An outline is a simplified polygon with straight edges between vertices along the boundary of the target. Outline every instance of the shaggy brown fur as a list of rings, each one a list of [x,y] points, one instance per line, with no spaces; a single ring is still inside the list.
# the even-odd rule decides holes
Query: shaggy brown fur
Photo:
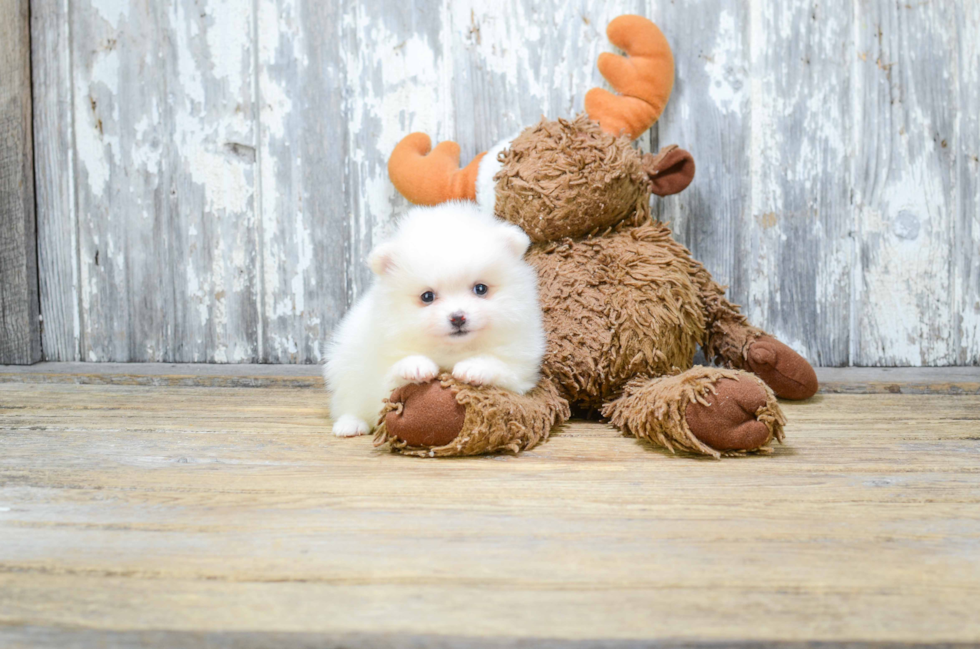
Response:
[[[536,247],[528,254],[528,261],[537,268],[545,329],[549,334],[549,346],[543,365],[543,375],[555,381],[574,409],[598,411],[606,401],[619,393],[627,381],[639,374],[654,376],[668,373],[674,368],[687,369],[706,332],[706,314],[701,306],[697,283],[691,279],[696,264],[670,237],[669,229],[659,224],[649,224],[637,227],[620,227],[606,235]]]
[[[611,423],[624,431],[673,451],[678,448],[691,452],[719,457],[723,454],[732,454],[733,449],[714,449],[692,432],[687,409],[693,404],[712,405],[707,398],[717,393],[717,386],[728,380],[755,382],[760,389],[756,398],[757,405],[750,414],[764,431],[764,436],[751,444],[755,449],[762,448],[774,437],[783,441],[782,427],[785,422],[772,391],[759,379],[747,373],[708,367],[696,367],[686,372],[655,378],[640,377],[629,382],[620,398],[606,405],[602,413],[610,419]],[[748,417],[732,423],[736,426],[745,422]]]
[[[649,216],[648,176],[644,173],[641,154],[633,147],[627,136],[616,137],[604,132],[598,124],[581,115],[574,120],[543,121],[524,130],[500,156],[503,166],[497,177],[496,211],[500,217],[522,227],[534,243],[554,241],[564,237],[576,238],[603,229],[630,218],[637,222]]]
[[[516,453],[533,447],[548,437],[552,429],[570,417],[567,402],[560,397],[552,384],[544,382],[526,395],[519,395],[497,388],[478,388],[457,382],[448,374],[443,374],[439,380],[442,387],[454,395],[456,402],[465,408],[465,420],[460,428],[463,432],[450,442],[439,446],[414,445],[390,433],[389,429],[397,426],[397,417],[414,402],[399,395],[385,404],[374,440],[375,447],[390,442],[392,449],[408,455],[431,457],[464,456],[500,451]],[[442,405],[441,411],[430,415],[436,419],[455,416],[452,410]],[[435,400],[418,401],[425,407]]]
[[[574,120],[544,121],[525,130],[501,156],[503,167],[496,177],[497,215],[524,228],[535,243],[526,257],[537,269],[548,347],[539,388],[522,397],[499,390],[443,383],[467,412],[457,439],[430,449],[390,418],[377,434],[376,443],[390,442],[393,449],[418,455],[468,455],[496,450],[518,452],[546,438],[551,427],[567,419],[569,411],[600,412],[624,431],[666,447],[717,457],[725,452],[762,450],[771,439],[781,440],[784,421],[772,391],[758,378],[743,371],[691,366],[699,344],[707,356],[731,368],[770,368],[769,386],[806,384],[801,367],[812,368],[786,346],[765,346],[765,354],[753,353],[759,340],[776,341],[748,323],[698,261],[672,237],[666,225],[649,222],[649,202],[653,173],[664,187],[674,182],[661,168],[666,160],[679,174],[688,160],[671,149],[645,160],[625,137],[615,138],[581,115]],[[427,401],[394,398],[388,409],[426,408]]]

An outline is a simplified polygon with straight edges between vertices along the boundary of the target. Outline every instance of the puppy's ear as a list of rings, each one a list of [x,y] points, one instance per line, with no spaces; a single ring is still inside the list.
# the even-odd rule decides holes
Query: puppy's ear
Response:
[[[504,241],[507,250],[513,253],[516,258],[521,259],[527,251],[531,242],[529,236],[519,227],[514,225],[506,224],[501,226],[501,235]]]
[[[395,266],[394,253],[395,255],[395,246],[391,243],[382,243],[374,248],[369,255],[368,259],[368,263],[373,273],[380,277],[385,275],[391,272]]]

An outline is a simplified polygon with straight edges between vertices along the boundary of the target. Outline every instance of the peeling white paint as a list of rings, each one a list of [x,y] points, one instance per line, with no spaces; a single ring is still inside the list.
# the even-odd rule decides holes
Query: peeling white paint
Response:
[[[718,18],[718,32],[714,41],[716,46],[705,59],[705,69],[710,80],[708,91],[711,99],[722,112],[744,111],[747,89],[744,79],[746,70],[741,69],[737,49],[741,40],[736,30],[741,29],[731,12],[723,11]]]
[[[857,106],[859,123],[879,125],[879,129],[864,128],[857,132],[859,162],[854,179],[862,242],[857,358],[855,363],[883,365],[943,365],[957,362],[960,355],[955,343],[958,329],[957,306],[952,290],[955,210],[955,199],[950,190],[952,169],[946,163],[953,90],[937,72],[957,56],[944,48],[952,44],[939,20],[944,8],[934,5],[918,7],[915,22],[907,22],[901,6],[881,4],[859,8],[866,25],[857,34],[859,51],[868,51],[867,61],[856,67],[856,81],[866,97]],[[909,54],[919,50],[919,55],[914,61]]]
[[[115,104],[119,83],[119,56],[116,50],[98,52],[94,57],[94,64],[88,72],[88,79],[76,86],[76,96],[81,98],[75,102],[76,147],[78,154],[78,161],[87,174],[90,189],[96,195],[103,196],[108,186],[111,170],[119,165],[121,150],[116,123],[118,119],[118,108]],[[111,110],[107,115],[105,101],[99,102],[103,97],[112,98]]]
[[[599,52],[615,49],[605,39],[605,24],[621,12],[652,11],[674,48],[679,70],[673,98],[649,143],[680,143],[698,159],[699,177],[686,193],[656,204],[690,242],[709,251],[702,260],[738,292],[751,319],[813,358],[865,364],[976,363],[980,352],[980,161],[980,62],[977,41],[962,36],[980,30],[980,8],[964,1],[903,6],[881,0],[824,2],[668,3],[509,2],[498,5],[465,0],[432,4],[423,21],[396,2],[317,4],[304,0],[168,0],[164,4],[82,0],[63,10],[72,27],[73,77],[65,80],[65,116],[78,172],[65,203],[79,206],[79,214],[42,216],[72,234],[77,274],[63,298],[88,360],[126,360],[132,348],[152,359],[170,358],[169,337],[176,326],[186,337],[183,361],[320,360],[322,341],[345,307],[370,281],[363,259],[406,206],[387,181],[386,158],[404,134],[421,129],[437,142],[456,138],[466,158],[540,116],[573,116],[589,88],[603,83],[594,66]],[[161,291],[147,298],[144,287],[162,268]],[[163,20],[161,35],[140,31]],[[58,314],[48,312],[44,324],[56,328]],[[152,337],[131,347],[132,335]]]
[[[387,177],[387,156],[402,137],[413,131],[423,131],[430,135],[434,145],[445,139],[452,139],[454,129],[452,87],[453,62],[445,56],[445,50],[451,42],[448,11],[442,11],[439,41],[431,41],[424,35],[410,31],[396,32],[389,29],[383,13],[356,6],[344,16],[345,28],[354,32],[359,43],[370,43],[371,47],[343,51],[349,94],[348,147],[359,212],[352,215],[351,247],[354,251],[349,300],[355,299],[366,287],[370,277],[363,262],[372,244],[384,236],[394,218],[395,193]]]
[[[501,85],[509,83],[520,86],[520,93],[540,106],[540,114],[550,114],[554,112],[549,104],[550,90],[561,83],[560,76],[552,73],[541,75],[532,66],[532,61],[528,55],[530,51],[544,52],[551,51],[562,44],[553,41],[554,32],[545,30],[539,18],[532,14],[534,4],[514,3],[505,13],[484,2],[462,2],[452,4],[451,14],[453,19],[452,27],[454,39],[466,39],[479,55],[479,73]]]
[[[130,4],[130,0],[92,0],[90,7],[103,19],[115,28],[120,27],[122,20],[128,17]]]
[[[244,75],[251,72],[251,62],[249,58],[252,52],[252,11],[243,10],[241,0],[209,0],[207,6],[208,13],[214,15],[214,20],[207,30],[207,41],[211,73],[216,79],[226,81],[230,90],[234,93],[240,92],[243,88],[248,91],[248,84]]]

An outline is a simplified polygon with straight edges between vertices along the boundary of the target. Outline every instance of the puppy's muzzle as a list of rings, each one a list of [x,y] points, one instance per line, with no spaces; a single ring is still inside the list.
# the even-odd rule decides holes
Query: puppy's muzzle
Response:
[[[463,333],[467,321],[465,313],[458,311],[453,313],[448,317],[451,325],[454,329],[454,334]]]

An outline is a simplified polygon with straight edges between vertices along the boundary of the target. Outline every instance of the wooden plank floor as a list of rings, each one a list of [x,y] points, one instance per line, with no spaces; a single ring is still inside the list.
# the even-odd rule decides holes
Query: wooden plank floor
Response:
[[[530,646],[532,640],[551,639],[549,646],[638,646],[651,639],[667,645],[727,642],[980,642],[980,396],[969,393],[978,371],[920,381],[948,394],[821,394],[806,403],[786,403],[788,441],[771,456],[717,461],[665,454],[596,423],[574,422],[541,447],[521,456],[449,460],[408,459],[372,448],[369,438],[341,440],[329,435],[325,394],[284,371],[282,382],[255,381],[265,387],[210,387],[199,369],[195,385],[174,385],[165,377],[152,384],[51,372],[42,368],[35,372],[0,369],[0,646],[488,646]]]

